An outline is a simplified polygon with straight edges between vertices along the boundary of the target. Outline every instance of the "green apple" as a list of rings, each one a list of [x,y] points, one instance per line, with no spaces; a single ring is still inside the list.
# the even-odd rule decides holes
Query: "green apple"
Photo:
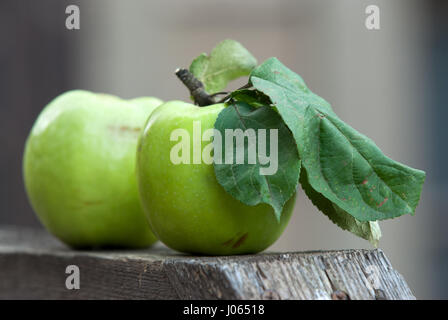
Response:
[[[159,99],[148,97],[137,98],[127,101],[111,95],[75,90],[60,95],[47,105],[38,117],[26,142],[23,165],[25,185],[32,207],[45,227],[60,240],[73,247],[144,247],[150,245],[156,241],[140,205],[135,174],[136,150],[139,135],[147,118],[161,103]]]
[[[194,152],[193,131],[193,121],[200,121],[202,132],[213,127],[219,112],[225,107],[222,103],[204,107],[200,107],[180,101],[172,101],[163,104],[153,112],[149,118],[139,142],[137,157],[138,186],[143,207],[153,231],[160,240],[170,248],[183,252],[216,255],[255,253],[264,250],[277,240],[283,231],[289,220],[295,203],[295,195],[286,203],[279,222],[276,220],[273,209],[267,204],[248,206],[237,200],[227,193],[216,180],[213,165],[202,161],[198,164],[174,163],[170,159],[171,149],[180,142],[170,139],[173,131],[181,127],[188,131],[190,139],[190,155]],[[204,150],[210,142],[202,142],[198,150]]]

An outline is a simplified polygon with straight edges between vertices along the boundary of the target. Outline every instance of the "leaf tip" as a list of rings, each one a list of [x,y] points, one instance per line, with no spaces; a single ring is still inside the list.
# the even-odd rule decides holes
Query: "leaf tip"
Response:
[[[278,208],[274,208],[274,213],[277,223],[280,223],[281,221],[281,215],[282,211],[281,209],[279,210]]]

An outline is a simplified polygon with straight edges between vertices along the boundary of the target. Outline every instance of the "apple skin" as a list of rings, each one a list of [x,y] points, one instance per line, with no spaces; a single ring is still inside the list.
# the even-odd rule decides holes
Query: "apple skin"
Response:
[[[70,246],[75,248],[98,247],[130,247],[134,248],[147,247],[156,241],[140,205],[135,172],[136,150],[139,135],[150,113],[163,102],[157,98],[143,97],[127,101],[108,94],[99,94],[75,89],[62,94],[49,103],[38,117],[26,142],[23,164],[24,182],[31,205],[42,223],[52,234]]]
[[[154,233],[167,246],[178,251],[196,254],[216,255],[247,254],[263,251],[277,240],[288,223],[294,207],[296,194],[287,202],[282,213],[280,223],[276,220],[273,209],[267,204],[248,206],[230,196],[216,180],[213,165],[202,164],[173,164],[170,160],[170,149],[179,142],[170,140],[171,132],[178,128],[185,128],[189,133],[192,141],[193,122],[200,119],[202,132],[213,127],[219,112],[224,108],[223,104],[200,107],[180,101],[172,101],[163,104],[153,112],[149,118],[139,142],[137,160],[138,183],[141,201]],[[203,148],[211,142],[201,142]],[[193,148],[190,140],[190,157]]]

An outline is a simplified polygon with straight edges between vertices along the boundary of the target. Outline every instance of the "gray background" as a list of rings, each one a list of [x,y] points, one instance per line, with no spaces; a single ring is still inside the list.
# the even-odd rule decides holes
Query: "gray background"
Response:
[[[2,0],[0,7],[0,225],[15,225],[40,226],[27,201],[22,181],[21,164],[25,139],[38,113],[54,97],[66,90],[78,88],[115,94],[125,98],[148,95],[165,99],[188,99],[187,91],[172,73],[177,66],[187,67],[194,56],[209,50],[222,39],[233,38],[244,44],[261,61],[274,55],[303,77],[311,89],[329,101],[339,116],[352,126],[373,139],[387,155],[394,159],[428,172],[421,202],[414,217],[408,216],[381,223],[384,236],[380,245],[397,269],[403,274],[418,298],[448,298],[448,237],[445,231],[448,220],[446,213],[448,182],[446,141],[448,47],[446,14],[448,5],[441,1],[316,1],[270,0],[114,1],[19,1]],[[313,207],[309,200],[300,192],[292,221],[282,237],[270,250],[286,251],[371,247],[368,243],[340,230]],[[381,11],[381,30],[369,31],[364,27],[365,9],[368,4],[377,4]],[[70,31],[65,28],[65,6],[76,3],[81,9],[81,30]]]

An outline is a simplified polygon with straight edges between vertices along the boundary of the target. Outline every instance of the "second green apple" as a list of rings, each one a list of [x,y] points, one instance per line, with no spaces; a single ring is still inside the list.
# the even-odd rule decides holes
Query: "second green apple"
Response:
[[[47,105],[37,119],[27,140],[24,157],[23,165],[26,190],[32,206],[43,225],[54,235],[67,244],[73,247],[147,247],[157,240],[152,233],[142,210],[138,196],[135,172],[135,162],[137,143],[140,132],[149,114],[162,102],[158,98],[144,97],[128,100],[124,100],[112,95],[95,93],[81,90],[73,90],[60,95]]]

